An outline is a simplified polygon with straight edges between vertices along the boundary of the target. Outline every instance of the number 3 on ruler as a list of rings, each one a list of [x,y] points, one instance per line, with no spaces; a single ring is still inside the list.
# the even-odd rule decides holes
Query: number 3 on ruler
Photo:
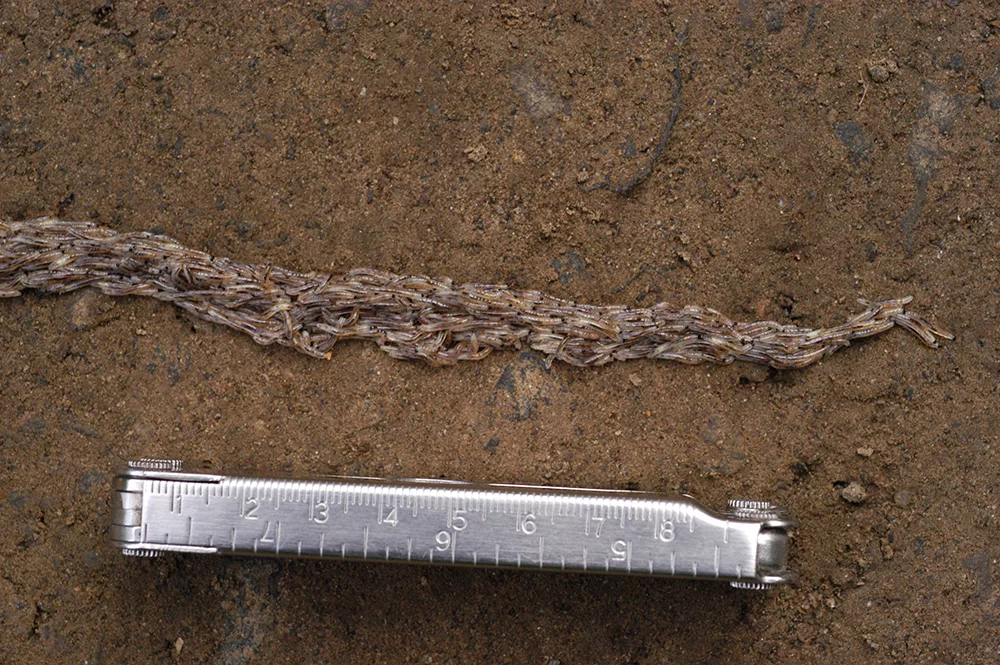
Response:
[[[310,504],[310,520],[320,524],[324,523],[328,520],[329,514],[329,504],[324,500],[320,500]]]

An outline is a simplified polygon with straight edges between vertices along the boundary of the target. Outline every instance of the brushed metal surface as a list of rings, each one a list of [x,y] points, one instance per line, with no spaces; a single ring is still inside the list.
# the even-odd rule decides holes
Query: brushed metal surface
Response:
[[[670,498],[648,493],[525,486],[487,485],[431,480],[333,479],[296,480],[188,473],[132,468],[117,477],[115,484],[116,501],[112,540],[128,554],[146,554],[162,551],[328,558],[511,568],[633,574],[734,581],[749,589],[788,581],[794,576],[787,568],[789,521],[767,503],[721,515],[705,509],[688,497]]]

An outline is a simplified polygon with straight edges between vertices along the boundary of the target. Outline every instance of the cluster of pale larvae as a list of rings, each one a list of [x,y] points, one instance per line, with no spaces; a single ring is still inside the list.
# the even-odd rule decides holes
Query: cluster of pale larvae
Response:
[[[951,336],[905,308],[911,298],[862,303],[866,310],[833,327],[810,329],[770,321],[736,322],[709,308],[661,303],[650,307],[598,306],[574,303],[535,291],[514,289],[504,285],[456,284],[446,279],[399,275],[373,270],[354,270],[343,275],[301,274],[274,266],[245,264],[187,247],[168,237],[144,232],[122,233],[90,223],[41,218],[22,222],[0,222],[0,297],[15,297],[27,289],[59,294],[90,286],[112,296],[139,295],[170,302],[194,316],[242,331],[261,344],[279,343],[315,357],[330,358],[336,342],[353,339],[370,340],[394,358],[419,359],[437,366],[480,359],[497,349],[530,348],[548,358],[579,366],[601,365],[614,360],[653,358],[689,363],[746,361],[783,369],[805,367],[860,338],[876,335],[898,325],[912,332],[930,347]]]

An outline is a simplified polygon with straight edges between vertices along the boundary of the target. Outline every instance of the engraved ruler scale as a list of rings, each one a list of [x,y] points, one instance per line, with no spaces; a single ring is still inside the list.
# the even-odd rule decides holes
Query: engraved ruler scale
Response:
[[[738,588],[763,589],[795,579],[787,568],[789,529],[796,524],[768,502],[733,500],[724,514],[709,511],[687,497],[668,497],[642,492],[483,484],[436,480],[393,480],[366,478],[283,479],[184,471],[175,460],[140,460],[115,477],[112,540],[126,555],[155,556],[165,552],[303,557],[625,574],[728,581]]]

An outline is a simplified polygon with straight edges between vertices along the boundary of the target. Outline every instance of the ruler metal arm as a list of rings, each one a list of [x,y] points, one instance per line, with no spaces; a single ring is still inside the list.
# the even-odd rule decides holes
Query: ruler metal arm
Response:
[[[795,526],[782,511],[765,502],[732,500],[726,513],[708,511],[688,497],[665,497],[651,493],[508,485],[488,485],[436,480],[393,480],[358,478],[279,479],[182,472],[178,461],[141,460],[114,478],[112,542],[126,554],[150,557],[166,552],[307,557],[627,574],[730,581],[736,587],[761,589],[793,580],[795,574],[787,569],[789,528]]]

